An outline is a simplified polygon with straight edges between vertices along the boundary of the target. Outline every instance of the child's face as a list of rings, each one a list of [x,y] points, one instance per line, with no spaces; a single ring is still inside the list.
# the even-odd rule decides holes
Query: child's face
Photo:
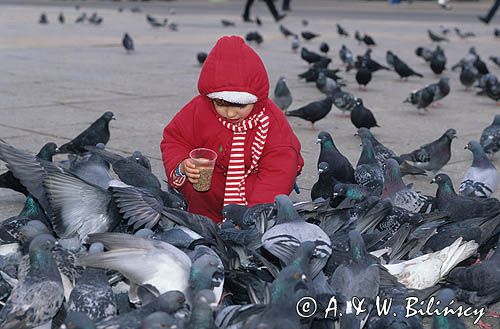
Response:
[[[253,110],[254,104],[248,104],[244,106],[240,107],[236,106],[228,106],[218,105],[214,100],[214,106],[218,114],[223,117],[227,119],[232,123],[238,123],[245,119]]]

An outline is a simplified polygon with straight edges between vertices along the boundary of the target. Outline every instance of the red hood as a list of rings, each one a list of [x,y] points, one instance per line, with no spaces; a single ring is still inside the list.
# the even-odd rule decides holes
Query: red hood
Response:
[[[225,36],[220,38],[208,55],[206,60],[203,65],[198,82],[198,89],[201,95],[206,95],[215,92],[227,91],[246,92],[255,95],[258,100],[257,104],[262,104],[268,98],[269,90],[269,82],[267,72],[262,61],[255,51],[245,43],[245,42],[240,36]],[[256,106],[257,109],[262,106]]]

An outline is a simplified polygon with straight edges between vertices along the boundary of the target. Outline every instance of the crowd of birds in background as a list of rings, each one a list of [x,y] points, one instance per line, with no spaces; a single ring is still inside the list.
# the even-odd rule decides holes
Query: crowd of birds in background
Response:
[[[445,308],[457,309],[461,303],[478,308],[500,302],[500,201],[492,196],[499,186],[499,174],[491,159],[500,149],[500,114],[466,147],[472,154],[472,162],[456,189],[443,170],[451,157],[451,144],[458,132],[448,128],[439,138],[400,156],[377,140],[369,129],[378,126],[373,112],[364,106],[362,99],[342,89],[346,85],[338,69],[328,69],[330,45],[322,41],[319,53],[302,46],[299,56],[309,64],[309,69],[298,77],[316,85],[326,98],[289,111],[293,98],[284,78],[280,78],[271,97],[284,113],[314,123],[325,117],[334,106],[352,120],[363,148],[355,167],[340,151],[329,132],[318,132],[319,156],[317,160],[318,181],[311,187],[311,201],[294,204],[288,196],[276,195],[275,202],[253,206],[228,205],[223,209],[224,222],[218,225],[206,217],[190,213],[181,194],[154,176],[149,159],[139,151],[125,156],[106,150],[114,113],[107,112],[62,147],[48,141],[35,156],[0,139],[0,158],[9,170],[0,176],[0,186],[26,195],[26,202],[20,214],[0,222],[0,328],[142,328],[200,328],[334,328],[425,328],[422,315],[406,316],[406,297],[415,296],[424,301],[434,295],[442,304],[433,307],[430,328],[466,328],[462,318],[454,314],[441,315]],[[353,69],[360,89],[366,89],[376,70],[394,71],[402,79],[422,77],[392,51],[386,51],[386,66],[370,58],[375,39],[356,30],[354,37],[369,48],[356,58],[344,44],[338,52],[346,75]],[[500,84],[473,47],[451,70],[460,69],[460,81],[464,88],[477,87],[480,94],[499,102]],[[413,104],[419,111],[439,102],[450,93],[449,78],[444,77],[411,93],[403,102]],[[437,43],[435,50],[419,46],[415,51],[437,76],[446,69],[446,56],[440,42],[449,42],[450,29],[439,32],[427,31],[431,40]],[[424,195],[403,182],[402,176],[430,174],[438,187],[435,195]],[[305,30],[299,36],[281,24],[278,30],[291,41],[292,51],[297,52],[301,44],[321,35]],[[314,316],[300,317],[297,311],[297,302],[307,295],[316,299],[318,309]],[[154,28],[178,29],[168,20],[146,15],[146,22]],[[375,304],[377,296],[392,300],[388,315],[378,314]],[[102,24],[103,19],[96,14],[81,14],[74,23]],[[131,36],[125,33],[122,44],[129,54],[135,49]],[[246,34],[247,42],[263,43],[263,36],[256,31]],[[364,299],[365,312],[355,313],[352,298]],[[325,314],[333,295],[337,299],[339,312]],[[491,310],[478,322],[484,328],[492,328],[482,320],[500,316]],[[454,29],[459,38],[474,38],[474,33]],[[346,39],[351,34],[337,23],[337,33]],[[196,57],[201,65],[208,55],[201,52]],[[47,14],[41,14],[39,23],[48,24]],[[235,26],[235,22],[221,20],[223,27]],[[491,57],[493,63],[500,65],[500,57]],[[59,23],[66,22],[60,13]]]

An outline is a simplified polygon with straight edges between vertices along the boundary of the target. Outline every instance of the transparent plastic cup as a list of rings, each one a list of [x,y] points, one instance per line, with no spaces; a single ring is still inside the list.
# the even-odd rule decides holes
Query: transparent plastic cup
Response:
[[[199,148],[193,149],[190,153],[190,157],[196,168],[200,170],[200,177],[197,184],[193,184],[193,188],[197,191],[204,192],[209,190],[211,186],[212,175],[214,170],[215,164],[217,158],[217,154],[215,151],[205,148]]]

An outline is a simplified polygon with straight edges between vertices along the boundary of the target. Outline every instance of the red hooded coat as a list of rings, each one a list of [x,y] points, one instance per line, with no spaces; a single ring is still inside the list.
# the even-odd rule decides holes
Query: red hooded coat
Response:
[[[164,129],[163,138],[160,146],[164,165],[169,183],[181,191],[188,203],[190,212],[207,216],[218,222],[222,219],[222,211],[226,176],[230,155],[233,132],[222,125],[212,102],[206,95],[214,92],[227,91],[247,92],[258,97],[250,116],[265,108],[265,113],[269,118],[269,130],[265,145],[257,167],[246,179],[246,198],[249,206],[261,203],[273,202],[276,194],[289,194],[293,188],[296,176],[300,173],[304,163],[300,153],[300,144],[281,110],[268,98],[269,84],[267,73],[261,59],[239,36],[221,37],[209,54],[203,66],[198,83],[199,94],[181,109]],[[179,186],[175,170],[182,160],[188,158],[191,150],[200,147],[213,149],[218,155],[212,179],[211,189],[206,192],[196,192],[187,179]],[[244,153],[246,170],[251,166],[251,148],[257,129],[250,129],[245,140]]]

